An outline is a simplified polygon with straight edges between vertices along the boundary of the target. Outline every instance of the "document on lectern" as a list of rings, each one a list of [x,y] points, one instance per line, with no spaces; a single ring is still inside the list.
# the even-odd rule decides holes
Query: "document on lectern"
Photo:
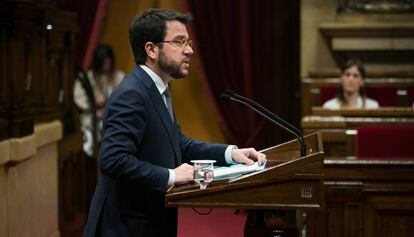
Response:
[[[214,180],[218,180],[235,178],[240,176],[246,174],[263,170],[265,168],[266,162],[265,162],[261,165],[259,165],[257,161],[252,165],[238,164],[227,167],[214,167],[214,172],[213,170],[214,176]]]

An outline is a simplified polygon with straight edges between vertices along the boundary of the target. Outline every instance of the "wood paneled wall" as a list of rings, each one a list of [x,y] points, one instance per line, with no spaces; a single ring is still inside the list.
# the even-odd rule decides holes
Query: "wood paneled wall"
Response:
[[[63,117],[64,111],[70,110],[73,78],[73,56],[74,38],[76,19],[74,14],[54,9],[45,1],[8,1],[0,3],[0,69],[0,140],[13,137],[20,137],[33,133],[34,122],[45,122]]]
[[[42,142],[38,136],[33,135],[35,125],[46,124],[57,119],[63,128],[63,136],[55,148],[55,159],[49,159],[48,167],[54,167],[48,181],[57,184],[50,194],[55,195],[58,209],[53,210],[60,215],[54,217],[53,221],[58,222],[61,230],[79,215],[86,215],[97,177],[96,160],[86,159],[82,149],[82,135],[79,127],[79,118],[73,106],[73,84],[75,79],[74,54],[76,29],[76,17],[74,13],[56,9],[52,0],[10,0],[0,2],[0,149],[12,147],[11,140],[24,140],[28,137],[32,138],[34,146]],[[19,165],[7,159],[0,166],[1,170],[8,170],[17,169]],[[50,196],[35,192],[34,200],[40,200],[39,203],[45,202]],[[40,215],[42,208],[35,203],[33,215],[29,219]],[[19,146],[16,152],[26,154],[29,147]],[[32,166],[33,173],[41,175],[44,169]],[[24,234],[17,236],[30,236],[24,226],[20,226],[21,222],[15,225],[21,227]],[[36,159],[43,160],[51,154],[40,153]],[[21,186],[20,180],[16,179],[15,187]],[[11,214],[1,210],[0,216]],[[0,150],[0,155],[5,155],[4,151]],[[33,161],[24,161],[28,164]]]
[[[325,194],[326,208],[319,212],[311,212],[308,217],[309,223],[307,236],[311,237],[315,236],[322,237],[326,236],[333,237],[357,237],[390,236],[406,237],[414,235],[414,181],[413,177],[414,167],[414,162],[409,160],[335,160],[325,158]]]

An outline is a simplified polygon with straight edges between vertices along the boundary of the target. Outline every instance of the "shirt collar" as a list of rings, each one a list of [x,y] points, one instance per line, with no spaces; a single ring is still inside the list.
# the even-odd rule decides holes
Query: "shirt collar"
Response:
[[[155,72],[145,65],[141,64],[142,65],[139,65],[150,77],[154,82],[156,86],[159,91],[160,94],[163,94],[166,89],[168,88],[168,84],[164,83],[163,81]]]

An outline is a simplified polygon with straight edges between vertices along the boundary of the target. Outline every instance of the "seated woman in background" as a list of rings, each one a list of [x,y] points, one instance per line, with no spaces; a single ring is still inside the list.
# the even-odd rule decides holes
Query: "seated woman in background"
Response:
[[[366,97],[364,84],[365,82],[365,70],[361,62],[357,60],[352,59],[347,61],[345,65],[341,69],[341,84],[338,95],[334,98],[327,101],[323,104],[323,108],[332,109],[343,109],[341,108],[359,109],[366,108],[370,109],[380,107],[377,101]]]
[[[107,99],[120,82],[121,82],[125,75],[122,71],[115,69],[115,57],[111,46],[102,44],[95,49],[91,67],[86,73],[87,81],[93,92],[93,100],[94,106],[91,106],[86,89],[81,82],[81,80],[75,80],[74,87],[74,101],[80,112],[81,129],[84,134],[84,150],[87,155],[92,156],[95,148],[93,142],[93,132],[96,131],[96,142],[100,143],[100,135],[105,104]],[[94,112],[97,120],[95,125],[93,121],[94,116]],[[92,112],[92,108],[97,109]]]

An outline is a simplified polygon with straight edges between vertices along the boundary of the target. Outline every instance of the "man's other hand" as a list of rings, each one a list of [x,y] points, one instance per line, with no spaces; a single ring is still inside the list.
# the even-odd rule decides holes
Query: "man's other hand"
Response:
[[[234,162],[239,163],[250,165],[254,164],[254,161],[258,161],[259,166],[260,165],[264,163],[266,159],[266,155],[262,153],[258,152],[253,148],[241,148],[243,149],[234,148],[231,152],[231,156]]]

